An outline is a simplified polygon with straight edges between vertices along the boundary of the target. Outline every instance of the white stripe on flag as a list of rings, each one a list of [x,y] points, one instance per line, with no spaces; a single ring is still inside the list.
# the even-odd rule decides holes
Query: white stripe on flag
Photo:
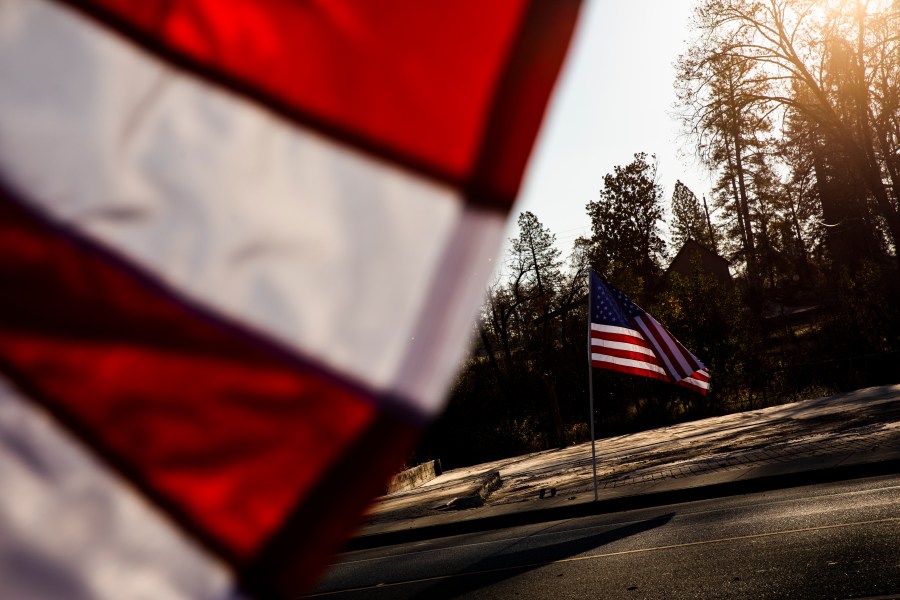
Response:
[[[603,325],[591,322],[591,329],[594,331],[630,336],[638,338],[642,340],[644,336],[638,331],[633,329],[609,325]]]
[[[697,370],[688,363],[681,350],[667,331],[651,316],[646,313],[635,318],[636,323],[644,334],[645,339],[652,345],[663,362],[669,375],[676,380],[680,380]]]
[[[707,369],[703,368],[695,372],[692,376],[699,378],[703,381],[709,381],[710,375]]]
[[[639,316],[635,321],[640,329],[643,331],[644,337],[653,347],[659,359],[665,367],[665,372],[668,376],[672,377],[675,372],[675,370],[668,356],[660,350],[658,343],[653,338],[652,334],[647,327],[647,326]]]
[[[301,128],[217,87],[192,79],[69,9],[42,1],[6,0],[0,14],[0,166],[7,185],[46,214],[123,255],[188,299],[249,326],[373,389],[414,399],[412,409],[432,415],[441,407],[445,389],[456,369],[494,257],[502,240],[504,220],[500,214],[467,209],[456,190],[423,179]],[[438,285],[445,276],[457,288],[449,301],[436,301],[450,286]]]
[[[659,366],[648,362],[629,359],[612,356],[604,354],[592,353],[592,361],[601,362],[605,362],[631,368],[642,369],[666,375],[665,370]]]
[[[694,377],[688,377],[680,381],[683,383],[691,385],[701,389],[705,390],[709,388],[709,382],[698,379]]]
[[[234,598],[232,575],[219,561],[196,546],[128,484],[105,467],[33,403],[17,395],[5,380],[0,379],[0,479],[3,489],[0,495],[0,598],[57,598],[69,600],[209,600]]]
[[[591,346],[621,350],[644,354],[655,358],[655,356],[652,350],[643,346],[621,342],[612,341],[595,338],[592,338]]]

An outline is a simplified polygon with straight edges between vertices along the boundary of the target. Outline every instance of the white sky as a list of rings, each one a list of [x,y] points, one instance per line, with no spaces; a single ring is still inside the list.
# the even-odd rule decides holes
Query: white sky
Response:
[[[685,48],[692,0],[591,0],[584,5],[571,47],[534,150],[518,201],[511,214],[506,237],[517,236],[516,218],[521,211],[530,210],[556,235],[559,246],[567,256],[575,237],[590,234],[590,222],[584,206],[598,197],[603,175],[612,172],[614,166],[630,163],[634,153],[642,151],[658,156],[660,182],[664,188],[664,204],[667,210],[675,182],[679,178],[699,197],[709,190],[711,181],[679,134],[679,125],[673,116],[674,90],[674,61]]]

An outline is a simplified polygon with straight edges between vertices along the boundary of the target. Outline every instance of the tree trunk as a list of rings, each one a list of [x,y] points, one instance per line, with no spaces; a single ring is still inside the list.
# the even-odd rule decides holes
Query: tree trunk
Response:
[[[737,131],[733,137],[733,141],[735,164],[739,197],[739,209],[744,223],[746,238],[746,248],[748,255],[748,271],[750,276],[751,284],[755,287],[759,287],[759,277],[758,260],[751,221],[748,196],[746,188],[745,177],[742,156],[742,146]]]
[[[711,223],[710,213],[708,207],[707,201],[704,193],[702,196],[703,202],[703,206],[708,228],[710,243],[712,247],[711,250],[716,253],[718,252],[716,238],[713,227]]]
[[[549,409],[551,414],[552,426],[552,443],[559,448],[565,448],[567,444],[564,428],[557,395],[553,384],[549,375],[545,373],[543,379],[547,394]]]
[[[498,380],[501,378],[502,372],[497,361],[491,344],[490,343],[489,338],[483,324],[481,323],[479,318],[479,323],[478,328],[484,349],[489,358],[489,361],[493,369]]]

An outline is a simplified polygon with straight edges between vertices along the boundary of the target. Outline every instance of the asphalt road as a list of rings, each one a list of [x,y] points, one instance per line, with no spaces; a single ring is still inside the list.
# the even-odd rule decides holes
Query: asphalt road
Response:
[[[900,598],[900,474],[717,499],[483,532],[344,554],[312,595],[325,598],[511,598],[553,600],[565,598],[692,598]]]

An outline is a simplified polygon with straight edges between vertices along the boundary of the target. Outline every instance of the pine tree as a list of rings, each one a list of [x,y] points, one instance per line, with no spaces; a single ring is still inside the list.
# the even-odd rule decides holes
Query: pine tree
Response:
[[[650,156],[655,162],[648,162],[648,155],[642,152],[635,154],[632,162],[624,166],[615,166],[613,174],[605,174],[599,200],[588,203],[586,208],[592,223],[592,262],[597,270],[612,278],[625,290],[634,293],[642,292],[643,283],[651,280],[658,275],[665,250],[665,244],[659,228],[663,215],[662,200],[662,189],[657,180],[657,168],[654,155]]]
[[[672,218],[671,227],[672,245],[676,252],[689,238],[694,240],[711,250],[716,251],[715,235],[708,215],[693,192],[679,180],[675,184],[671,202]]]

